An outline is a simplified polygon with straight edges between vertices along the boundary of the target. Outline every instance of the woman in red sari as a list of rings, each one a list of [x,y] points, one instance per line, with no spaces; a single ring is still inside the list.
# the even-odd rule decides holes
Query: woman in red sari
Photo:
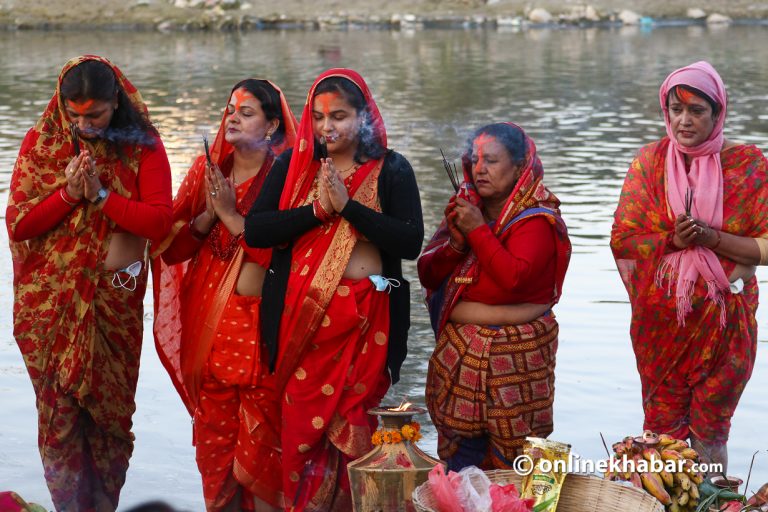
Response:
[[[627,174],[613,224],[611,247],[632,304],[631,337],[641,379],[646,428],[690,440],[704,459],[727,464],[727,443],[731,418],[754,366],[757,337],[756,313],[758,293],[755,265],[768,263],[768,194],[765,158],[757,147],[724,139],[723,132],[727,103],[725,88],[719,74],[703,60],[672,72],[660,87],[659,100],[664,113],[667,137],[641,148]]]
[[[426,386],[426,403],[438,433],[438,455],[455,471],[472,464],[484,468],[510,468],[527,436],[547,437],[553,430],[554,371],[559,329],[551,308],[559,299],[572,248],[559,209],[559,200],[543,185],[543,169],[533,141],[517,126],[507,122],[484,126],[475,132],[464,161],[464,182],[457,196],[452,197],[445,211],[446,217],[417,262],[420,280],[427,291],[427,303],[438,343],[430,360]]]
[[[57,89],[39,121],[25,136],[13,173],[6,217],[14,265],[14,335],[21,350],[34,387],[39,415],[39,446],[47,482],[56,510],[115,510],[133,448],[134,435],[131,431],[143,328],[143,301],[147,276],[145,261],[147,240],[166,236],[171,223],[171,179],[166,153],[137,90],[113,64],[97,56],[82,56],[67,62],[59,77]]]
[[[291,147],[295,138],[295,120],[280,90],[266,80],[247,79],[234,85],[217,134],[210,149],[211,166],[203,153],[194,161],[174,200],[174,224],[171,235],[152,251],[163,256],[154,260],[155,292],[155,337],[160,356],[194,421],[194,440],[207,510],[274,510],[282,504],[279,433],[280,419],[273,377],[269,373],[258,331],[261,288],[272,251],[247,247],[243,242],[244,217],[259,194],[276,155]]]
[[[409,319],[409,285],[402,277],[401,258],[415,259],[422,243],[423,229],[419,197],[413,170],[402,156],[388,149],[383,121],[365,82],[356,72],[346,69],[330,69],[319,76],[309,91],[293,153],[279,157],[246,221],[245,240],[252,247],[274,247],[270,269],[265,280],[262,307],[262,335],[267,344],[281,396],[283,481],[287,509],[312,511],[351,510],[347,463],[372,449],[371,436],[377,421],[366,410],[379,404],[391,381],[397,381],[404,356]]]

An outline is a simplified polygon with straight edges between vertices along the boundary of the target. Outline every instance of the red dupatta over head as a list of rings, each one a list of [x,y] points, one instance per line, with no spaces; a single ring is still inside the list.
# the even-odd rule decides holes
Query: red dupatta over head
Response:
[[[340,216],[335,216],[332,222],[310,230],[294,243],[292,250],[292,260],[279,336],[277,362],[278,387],[282,388],[298,363],[306,347],[323,320],[327,306],[344,272],[357,239],[357,234],[349,222]],[[279,205],[280,209],[296,208],[310,203],[317,198],[317,176],[320,164],[314,155],[315,141],[312,113],[312,104],[318,84],[327,78],[341,77],[350,81],[360,89],[366,101],[366,120],[380,146],[386,147],[387,141],[383,119],[363,78],[353,70],[335,67],[319,75],[308,92],[297,135],[297,144],[293,152]],[[383,159],[366,161],[353,175],[349,191],[349,197],[371,208],[378,209],[377,182]]]
[[[79,203],[57,226],[44,235],[21,242],[10,242],[14,269],[14,335],[24,356],[30,376],[37,392],[39,379],[55,374],[63,391],[83,396],[89,393],[84,360],[78,354],[88,353],[88,337],[79,335],[91,327],[93,320],[92,307],[101,265],[107,253],[111,230],[114,224],[95,206],[85,201]],[[87,61],[98,61],[111,68],[124,95],[137,111],[148,118],[147,109],[139,93],[118,68],[107,59],[93,55],[84,55],[68,61],[59,76],[55,93],[37,123],[25,136],[12,174],[6,218],[9,234],[13,232],[18,224],[35,206],[66,185],[65,169],[75,154],[69,131],[69,121],[61,91],[62,80],[71,69]],[[135,194],[141,147],[124,145],[119,157],[104,139],[93,140],[81,139],[80,143],[90,152],[101,181],[107,188],[128,198]]]
[[[552,306],[558,301],[562,293],[562,288],[571,253],[571,247],[566,227],[559,210],[560,201],[543,183],[543,166],[538,156],[534,141],[518,126],[512,123],[504,123],[523,132],[526,146],[526,152],[520,176],[504,205],[498,219],[492,224],[492,231],[502,242],[507,235],[509,228],[515,223],[532,216],[544,216],[553,225],[557,250],[555,274],[555,285],[552,296]],[[460,300],[463,291],[472,281],[478,270],[478,261],[476,256],[471,250],[439,290],[427,290],[427,303],[436,337],[448,321],[453,306]],[[424,250],[425,254],[442,246],[447,242],[450,235],[444,218],[439,228]],[[473,189],[472,164],[468,154],[462,158],[464,179],[461,189]],[[482,208],[482,200],[474,193],[479,204]]]
[[[196,406],[203,367],[207,360],[217,327],[225,306],[236,285],[243,259],[244,249],[237,243],[234,253],[225,258],[215,256],[208,240],[189,261],[168,266],[160,256],[174,240],[182,228],[206,208],[205,189],[206,157],[204,153],[197,157],[189,170],[174,199],[172,232],[165,240],[154,242],[152,246],[155,318],[154,329],[156,349],[178,392],[191,414]],[[282,113],[280,123],[284,128],[284,140],[270,149],[276,155],[293,146],[296,136],[296,121],[281,90],[272,83],[268,82],[279,94]],[[227,112],[225,107],[217,134],[210,147],[211,160],[221,168],[234,152],[234,147],[225,140]],[[266,177],[273,158],[269,156],[260,172],[252,179],[239,186],[249,188],[238,202],[238,210],[251,207],[241,203],[255,200]]]

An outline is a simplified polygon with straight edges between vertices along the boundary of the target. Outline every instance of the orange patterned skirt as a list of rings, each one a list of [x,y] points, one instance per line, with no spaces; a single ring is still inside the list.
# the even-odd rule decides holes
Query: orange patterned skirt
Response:
[[[447,461],[450,469],[456,470],[469,465],[477,465],[486,469],[511,467],[512,461],[520,452],[527,436],[546,437],[553,431],[554,372],[558,335],[558,324],[551,313],[527,324],[493,328],[470,324],[456,324],[449,322],[441,332],[429,364],[426,388],[426,402],[433,422],[438,431],[438,451],[440,458]]]

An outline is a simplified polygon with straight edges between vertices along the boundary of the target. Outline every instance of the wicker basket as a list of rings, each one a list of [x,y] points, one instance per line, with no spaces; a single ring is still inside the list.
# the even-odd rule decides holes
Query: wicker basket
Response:
[[[644,491],[636,488],[626,486],[594,476],[574,474],[569,474],[565,480],[557,507],[557,512],[664,512],[664,507],[660,502]],[[432,507],[435,503],[428,481],[417,488],[413,494],[413,502],[417,511],[422,512],[441,512]],[[491,482],[505,485],[513,482],[520,490],[523,478],[514,471],[507,470],[486,471]]]

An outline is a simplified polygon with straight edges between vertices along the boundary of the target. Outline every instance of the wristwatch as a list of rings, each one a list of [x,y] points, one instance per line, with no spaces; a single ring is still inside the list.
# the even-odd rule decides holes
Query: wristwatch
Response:
[[[94,205],[97,205],[103,201],[107,196],[109,192],[106,188],[103,187],[98,190],[96,198],[95,198],[90,202]]]

